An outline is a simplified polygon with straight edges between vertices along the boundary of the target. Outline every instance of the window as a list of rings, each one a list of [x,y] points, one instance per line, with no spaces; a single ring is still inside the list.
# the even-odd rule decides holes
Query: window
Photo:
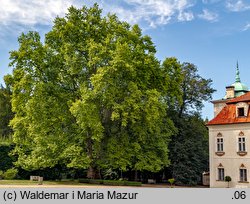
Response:
[[[240,108],[238,108],[238,117],[245,116],[244,112],[244,108],[242,107]]]
[[[217,134],[216,141],[216,145],[215,143],[216,147],[214,148],[216,148],[215,153],[217,156],[223,156],[225,154],[224,149],[224,140],[222,135],[220,132]]]
[[[239,137],[238,140],[238,144],[239,152],[245,152],[246,151],[246,147],[245,142],[246,144],[245,137]]]
[[[220,181],[224,181],[224,168],[218,168],[218,180]]]
[[[240,169],[240,182],[247,182],[247,169]]]
[[[217,138],[217,151],[219,152],[223,152],[223,138]]]

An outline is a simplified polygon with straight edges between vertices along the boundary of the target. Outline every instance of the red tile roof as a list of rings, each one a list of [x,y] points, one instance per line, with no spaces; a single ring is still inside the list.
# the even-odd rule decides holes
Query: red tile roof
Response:
[[[226,106],[222,109],[216,117],[207,123],[208,127],[210,125],[219,125],[228,124],[245,123],[250,123],[250,107],[248,111],[247,117],[236,117],[236,103],[241,102],[248,102],[249,105],[250,99],[250,92],[247,92],[247,93],[243,95],[236,98],[232,99],[227,102],[226,101]]]
[[[227,104],[232,103],[243,102],[250,101],[250,91],[246,93],[245,94],[238,97],[232,99],[227,102]]]

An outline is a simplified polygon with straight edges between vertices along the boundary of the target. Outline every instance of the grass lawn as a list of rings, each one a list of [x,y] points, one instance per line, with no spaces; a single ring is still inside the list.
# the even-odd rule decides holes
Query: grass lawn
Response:
[[[26,186],[31,185],[38,185],[38,181],[22,180],[0,180],[0,186],[3,185],[28,185]],[[87,184],[79,183],[79,181],[77,180],[64,180],[60,181],[43,181],[43,185],[79,185],[79,186],[83,185],[87,186],[85,185],[93,185],[91,184]]]

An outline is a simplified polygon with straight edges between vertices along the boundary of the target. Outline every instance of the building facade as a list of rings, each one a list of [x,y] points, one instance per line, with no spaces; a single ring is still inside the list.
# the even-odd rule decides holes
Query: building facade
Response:
[[[219,188],[228,187],[228,184],[225,180],[225,176],[230,176],[232,181],[228,182],[230,187],[235,187],[239,188],[250,187],[249,180],[250,182],[250,107],[249,109],[250,101],[250,93],[245,85],[241,83],[239,75],[239,69],[237,64],[236,78],[235,83],[226,87],[226,94],[224,98],[212,102],[214,105],[214,118],[206,124],[209,130],[210,178],[210,187],[214,188],[218,187]]]

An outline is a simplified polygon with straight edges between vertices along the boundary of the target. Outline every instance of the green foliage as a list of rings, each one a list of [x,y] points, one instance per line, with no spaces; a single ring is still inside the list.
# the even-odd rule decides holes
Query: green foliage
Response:
[[[228,182],[228,189],[230,186],[229,182],[231,182],[231,180],[232,180],[230,176],[225,176],[224,180],[227,182]]]
[[[16,178],[17,174],[18,174],[18,170],[14,168],[10,168],[12,169],[7,169],[9,170],[5,171],[3,175],[4,179],[8,180],[12,180],[12,179]]]
[[[14,130],[13,140],[16,146],[14,152],[18,157],[16,165],[28,170],[51,168],[57,165],[65,165],[70,168],[83,169],[89,168],[87,177],[92,178],[97,177],[100,168],[104,169],[135,170],[157,172],[170,164],[168,156],[168,145],[171,135],[176,132],[173,122],[169,118],[167,114],[168,105],[163,98],[168,94],[167,101],[173,102],[175,98],[180,101],[178,84],[181,79],[180,67],[176,59],[169,59],[161,66],[155,55],[156,50],[149,36],[143,36],[140,28],[136,25],[132,27],[125,22],[119,21],[115,15],[109,15],[102,17],[101,11],[96,4],[90,8],[84,7],[80,9],[71,7],[64,18],[56,18],[52,29],[45,37],[45,43],[42,43],[38,32],[30,32],[19,37],[19,49],[11,52],[11,65],[14,69],[12,74],[5,77],[6,84],[10,85],[12,92],[12,108],[16,115],[10,124]]]
[[[161,88],[164,94],[164,98],[169,106],[173,109],[176,104],[182,104],[183,96],[182,84],[185,76],[183,75],[182,68],[180,62],[176,60],[178,59],[171,57],[173,58],[166,58],[163,62],[161,66],[162,74],[163,79],[159,81],[162,83],[162,88]]]
[[[105,170],[103,174],[103,178],[106,180],[116,180],[120,177],[119,176],[117,172],[112,170],[113,169],[108,169],[106,170]]]
[[[0,180],[3,179],[4,175],[4,173],[1,169],[0,171]]]
[[[193,64],[187,63],[180,64],[176,58],[166,58],[161,65],[155,56],[155,47],[149,36],[143,35],[138,25],[130,26],[127,22],[122,22],[114,15],[103,16],[97,4],[90,8],[84,7],[80,9],[70,7],[64,18],[56,17],[51,31],[46,34],[44,43],[41,42],[39,32],[30,32],[19,37],[19,48],[11,53],[10,59],[13,70],[13,74],[5,76],[6,89],[2,87],[0,91],[0,118],[1,122],[0,134],[7,135],[11,133],[8,123],[11,118],[10,124],[14,131],[13,140],[15,147],[13,153],[19,157],[15,165],[30,172],[41,169],[48,170],[58,167],[77,169],[88,169],[87,178],[100,177],[100,169],[114,169],[120,171],[137,171],[158,172],[171,164],[172,173],[177,182],[191,184],[196,184],[202,171],[207,168],[208,152],[208,140],[207,131],[199,115],[194,115],[203,107],[203,102],[209,100],[214,91],[211,87],[211,80],[202,78]],[[12,120],[13,114],[10,110],[10,106],[15,114]]]
[[[232,180],[230,176],[225,176],[225,180],[226,182],[230,182]]]
[[[174,184],[175,180],[174,178],[170,178],[172,179],[168,179],[168,181],[171,185],[172,186]]]
[[[96,184],[100,184],[114,186],[140,186],[143,184],[140,182],[129,181],[117,180],[106,180],[90,179],[79,179],[79,183],[85,183]]]
[[[176,179],[176,183],[179,184],[195,185],[200,182],[202,172],[208,169],[208,162],[209,158],[208,151],[208,132],[205,125],[203,121],[199,115],[192,115],[179,118],[175,118],[175,124],[178,129],[178,134],[174,135],[169,145],[170,153],[170,158],[172,162],[170,168],[171,168],[172,176]]]
[[[17,161],[15,160],[17,159],[13,156],[9,155],[12,150],[13,150],[14,146],[9,144],[0,144],[0,170],[5,171],[8,169],[12,168],[13,166],[13,162]]]
[[[216,91],[212,87],[211,89],[212,80],[210,79],[205,79],[198,74],[198,70],[196,66],[193,64],[185,62],[186,63],[181,64],[181,71],[183,78],[181,85],[182,99],[182,103],[178,104],[177,108],[180,117],[185,113],[189,113],[190,111],[196,112],[201,110],[203,106],[203,102],[207,101],[212,99],[212,93]],[[190,113],[193,114],[192,112]]]
[[[14,114],[13,113],[11,110],[11,92],[9,87],[7,86],[5,89],[1,84],[0,87],[0,139],[7,139],[7,140],[11,137],[12,131],[9,125],[10,120],[12,119]]]
[[[179,130],[173,137],[169,145],[171,164],[168,170],[176,180],[176,183],[181,184],[195,185],[201,181],[201,174],[203,171],[208,169],[208,132],[204,122],[201,118],[199,112],[203,106],[203,102],[211,99],[212,94],[215,90],[211,88],[212,79],[203,79],[198,73],[197,67],[190,63],[185,63],[181,64],[172,58],[173,67],[180,67],[174,69],[181,73],[181,82],[174,85],[180,92],[181,99],[177,100],[177,98],[174,103],[168,103],[169,105],[168,114],[174,122],[175,127]]]

